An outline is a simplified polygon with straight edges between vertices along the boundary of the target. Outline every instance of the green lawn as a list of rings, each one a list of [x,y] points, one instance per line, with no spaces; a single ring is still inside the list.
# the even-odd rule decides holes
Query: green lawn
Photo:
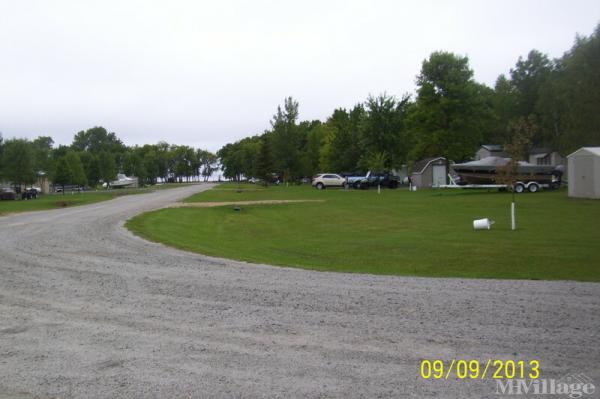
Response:
[[[334,189],[319,191],[307,186],[261,188],[261,186],[225,184],[189,198],[189,202],[279,199],[323,199],[323,203],[242,206],[242,212],[236,212],[229,206],[210,208],[168,208],[140,215],[127,223],[128,228],[146,238],[184,249],[215,256],[254,262],[322,270],[402,275],[532,279],[563,279],[600,282],[600,229],[596,226],[600,216],[600,201],[569,199],[565,190],[517,195],[517,231],[511,231],[509,213],[511,194],[492,191],[430,190],[411,192],[404,190],[382,190],[381,196],[374,190],[367,191]],[[490,231],[473,231],[472,219],[489,217],[497,222]]]
[[[0,216],[11,213],[44,210],[90,204],[93,203],[112,199],[118,196],[134,194],[148,193],[158,189],[163,189],[182,186],[184,184],[164,184],[166,185],[154,186],[148,188],[126,189],[119,189],[104,191],[91,191],[79,193],[74,193],[68,192],[64,194],[43,194],[35,200],[30,200],[0,201]]]

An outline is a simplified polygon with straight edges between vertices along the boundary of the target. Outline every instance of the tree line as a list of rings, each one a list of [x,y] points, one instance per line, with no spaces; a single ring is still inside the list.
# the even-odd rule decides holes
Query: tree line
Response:
[[[565,155],[582,146],[600,145],[600,28],[600,24],[590,36],[578,36],[571,49],[559,58],[553,59],[534,49],[525,57],[520,57],[508,75],[499,75],[493,88],[475,81],[468,57],[442,51],[432,53],[423,63],[416,81],[416,96],[405,95],[400,98],[385,93],[370,97],[350,109],[338,108],[324,121],[298,121],[298,102],[289,96],[273,115],[270,128],[262,133],[226,145],[217,152],[226,177],[234,179],[254,177],[269,180],[276,176],[286,181],[311,176],[320,172],[353,172],[384,167],[390,169],[410,164],[425,157],[442,156],[457,162],[469,160],[481,144],[507,144],[513,142],[519,126],[526,122],[532,126],[531,146],[544,146]]]
[[[162,142],[140,146],[125,146],[115,133],[109,133],[104,127],[94,127],[75,134],[72,144],[67,146],[61,145],[55,148],[53,139],[45,135],[32,140],[16,138],[5,140],[0,135],[0,180],[11,182],[16,185],[23,184],[34,184],[42,175],[48,178],[56,185],[67,185],[96,187],[101,183],[109,183],[115,180],[118,172],[137,177],[140,185],[156,184],[159,180],[181,182],[193,179],[206,181],[218,167],[218,160],[216,155],[208,151],[183,145],[176,145]]]

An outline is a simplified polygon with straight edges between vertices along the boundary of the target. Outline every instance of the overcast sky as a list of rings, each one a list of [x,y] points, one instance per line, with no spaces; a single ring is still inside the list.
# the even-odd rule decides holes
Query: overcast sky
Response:
[[[600,20],[600,0],[521,1],[334,1],[322,0],[271,1],[263,0],[165,1],[0,0],[0,130],[5,138],[51,135],[57,143],[69,144],[75,132],[98,125],[115,132],[128,145],[165,141],[216,150],[226,143],[265,130],[278,105],[290,94],[300,102],[300,119],[325,119],[336,107],[350,107],[372,94],[384,92],[398,96],[413,92],[422,61],[433,51],[445,50],[468,56],[477,80],[492,86],[499,73],[507,73],[519,57],[534,48],[557,58],[572,46],[576,33],[590,35]]]

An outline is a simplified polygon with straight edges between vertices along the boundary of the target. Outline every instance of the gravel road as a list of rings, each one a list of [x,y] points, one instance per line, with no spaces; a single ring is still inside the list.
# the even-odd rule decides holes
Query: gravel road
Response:
[[[172,203],[211,186],[198,185],[127,197],[77,208],[12,215],[0,218],[0,397],[38,398],[126,398],[149,397],[181,398],[332,397],[442,397],[447,398],[496,397],[496,382],[489,380],[461,381],[451,377],[446,381],[426,381],[418,378],[420,359],[540,359],[543,377],[553,378],[582,373],[592,379],[600,393],[600,283],[410,278],[305,271],[215,259],[175,250],[134,237],[122,227],[124,221],[138,213]]]

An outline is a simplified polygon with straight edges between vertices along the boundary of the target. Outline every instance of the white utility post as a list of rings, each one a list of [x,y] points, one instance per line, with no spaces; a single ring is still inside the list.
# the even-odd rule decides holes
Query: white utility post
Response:
[[[511,204],[511,224],[512,230],[516,230],[516,226],[515,211],[515,204],[514,200]]]

